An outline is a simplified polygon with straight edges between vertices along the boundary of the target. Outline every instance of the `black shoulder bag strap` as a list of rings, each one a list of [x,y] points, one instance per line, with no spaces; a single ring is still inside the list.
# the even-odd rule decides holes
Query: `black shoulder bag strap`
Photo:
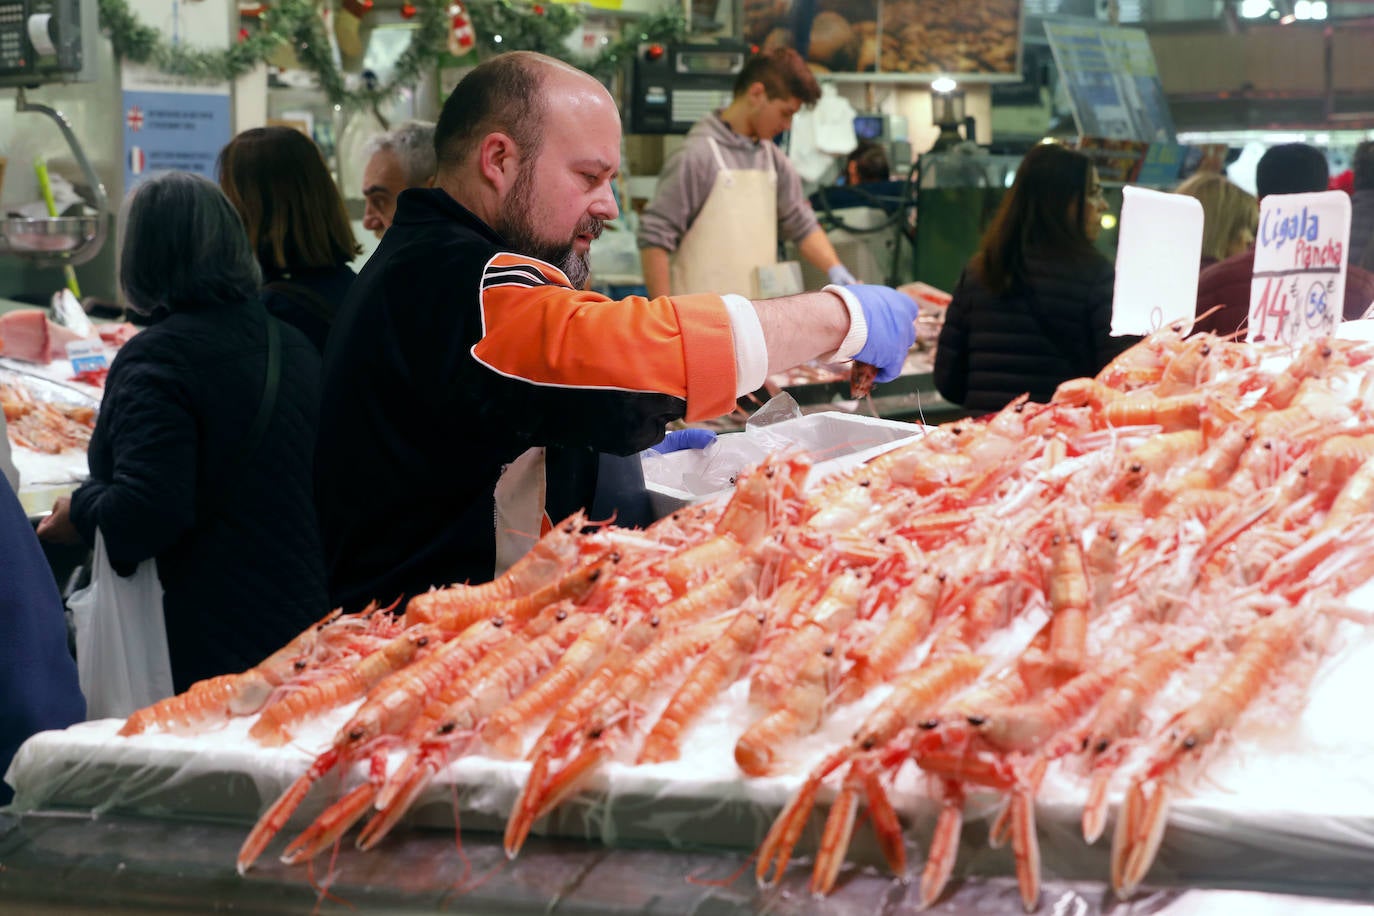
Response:
[[[315,317],[327,324],[332,323],[335,310],[322,296],[302,284],[284,280],[277,280],[265,284],[263,289],[278,293],[289,299]]]
[[[238,480],[251,455],[255,452],[263,439],[275,408],[281,373],[281,351],[279,322],[264,310],[264,318],[266,322],[267,360],[263,387],[257,411],[253,421],[239,448],[230,464],[223,484],[206,517],[207,521],[219,515],[234,494]]]

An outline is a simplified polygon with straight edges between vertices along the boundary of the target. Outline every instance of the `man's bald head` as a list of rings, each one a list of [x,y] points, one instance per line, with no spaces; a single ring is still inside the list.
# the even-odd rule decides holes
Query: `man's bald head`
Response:
[[[440,172],[453,169],[467,160],[484,137],[494,132],[505,133],[517,144],[523,156],[535,157],[540,149],[547,104],[547,89],[549,82],[569,79],[594,80],[586,74],[557,59],[533,52],[517,51],[499,55],[482,63],[463,78],[445,102],[436,127],[435,144]]]
[[[446,102],[435,130],[439,164],[436,185],[497,233],[511,249],[560,268],[574,288],[581,288],[589,274],[589,249],[605,222],[619,215],[613,184],[620,167],[621,124],[614,101],[603,85],[589,75],[552,58],[530,52],[511,52],[482,63],[463,79]],[[556,139],[542,143],[545,133]]]

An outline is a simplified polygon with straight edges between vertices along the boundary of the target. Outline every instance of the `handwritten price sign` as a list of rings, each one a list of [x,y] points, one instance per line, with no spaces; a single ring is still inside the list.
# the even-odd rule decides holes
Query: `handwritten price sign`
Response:
[[[1351,211],[1349,196],[1339,190],[1314,193],[1266,196],[1262,201],[1252,280],[1247,337],[1248,341],[1277,340],[1293,344],[1315,338],[1333,335],[1342,317]]]

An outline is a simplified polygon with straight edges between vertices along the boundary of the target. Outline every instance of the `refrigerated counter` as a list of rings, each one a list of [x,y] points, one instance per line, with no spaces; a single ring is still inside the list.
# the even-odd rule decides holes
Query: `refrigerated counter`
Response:
[[[167,916],[228,912],[275,916],[385,913],[389,916],[432,913],[752,916],[847,916],[918,913],[919,881],[902,884],[874,870],[846,871],[833,895],[817,900],[808,891],[809,870],[795,867],[773,888],[756,887],[750,856],[738,850],[613,849],[569,839],[531,837],[517,859],[507,862],[498,833],[464,832],[460,849],[451,831],[408,832],[365,854],[346,844],[338,850],[331,875],[324,856],[314,872],[264,859],[242,878],[232,864],[243,835],[243,826],[128,817],[39,813],[16,817],[0,813],[0,915],[77,916],[100,912],[158,913]],[[1276,878],[1270,885],[1245,888],[1162,887],[1144,890],[1129,902],[1118,902],[1100,881],[1045,880],[1040,913],[1189,915],[1201,913],[1336,916],[1366,912],[1374,893],[1367,871],[1329,868],[1315,870],[1299,885]],[[970,877],[955,883],[929,914],[978,914],[1022,912],[1014,877]]]

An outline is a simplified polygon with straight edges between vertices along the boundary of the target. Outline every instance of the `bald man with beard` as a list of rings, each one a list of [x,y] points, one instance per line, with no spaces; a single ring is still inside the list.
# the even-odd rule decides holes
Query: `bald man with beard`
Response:
[[[614,300],[586,290],[591,245],[618,210],[612,187],[620,167],[621,127],[616,104],[599,81],[561,62],[532,52],[512,52],[485,61],[466,76],[445,103],[436,128],[437,173],[434,187],[402,191],[392,225],[357,280],[335,323],[325,356],[322,413],[316,453],[316,493],[333,603],[351,611],[376,598],[386,603],[454,582],[487,582],[521,556],[553,524],[593,502],[600,453],[630,456],[663,440],[667,422],[719,417],[773,373],[819,357],[861,360],[879,367],[879,381],[896,376],[914,339],[915,303],[888,287],[848,287],[766,301],[711,294]]]

